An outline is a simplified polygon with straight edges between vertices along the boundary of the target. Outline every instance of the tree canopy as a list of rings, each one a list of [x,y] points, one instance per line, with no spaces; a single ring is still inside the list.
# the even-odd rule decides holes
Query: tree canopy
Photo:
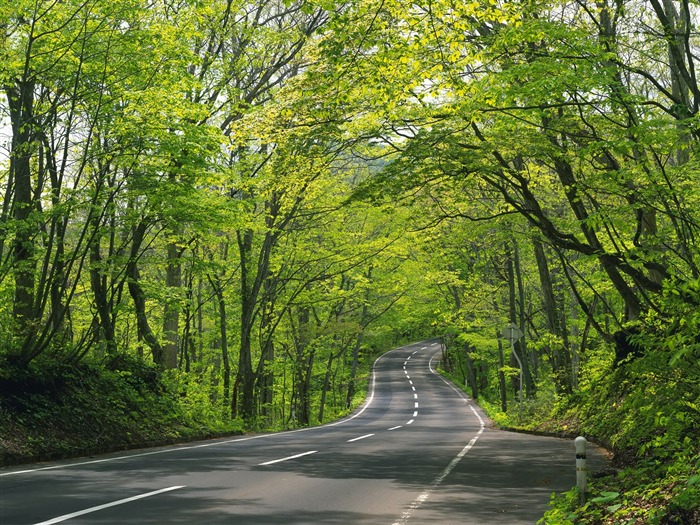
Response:
[[[667,439],[640,438],[644,452],[673,443],[679,451],[698,431],[698,371],[700,308],[700,86],[697,79],[699,6],[692,0],[380,1],[285,0],[166,2],[131,0],[21,0],[0,6],[0,115],[5,143],[0,158],[0,379],[15,387],[19,377],[46,377],[78,364],[113,373],[137,361],[170,382],[184,406],[219,422],[241,421],[249,429],[316,424],[350,409],[359,400],[370,357],[398,342],[440,336],[445,346],[442,365],[478,398],[507,412],[519,396],[570,400],[643,355],[664,369],[682,394],[667,409],[678,425],[651,424]],[[499,334],[511,322],[525,334],[512,348]]]

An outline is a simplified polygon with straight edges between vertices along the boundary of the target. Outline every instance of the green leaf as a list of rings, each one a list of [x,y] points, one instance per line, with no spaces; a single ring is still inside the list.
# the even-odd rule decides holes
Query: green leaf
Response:
[[[601,492],[601,496],[591,499],[592,502],[597,503],[606,503],[612,501],[621,495],[617,492],[607,492],[603,491],[605,492]]]

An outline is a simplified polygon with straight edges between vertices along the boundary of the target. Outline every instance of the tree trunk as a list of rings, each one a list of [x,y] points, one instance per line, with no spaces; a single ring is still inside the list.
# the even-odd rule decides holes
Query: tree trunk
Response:
[[[217,300],[218,310],[219,314],[220,344],[223,372],[222,370],[223,388],[224,392],[223,399],[223,407],[226,409],[232,406],[230,387],[231,369],[228,349],[226,305],[222,286],[218,276],[207,275]],[[235,417],[232,412],[231,417]]]
[[[548,263],[542,242],[535,234],[532,238],[535,257],[538,269],[542,294],[542,304],[548,331],[564,343],[560,346],[558,342],[551,350],[552,354],[552,371],[554,376],[556,389],[558,393],[571,392],[571,357],[567,334],[561,327],[560,316]]]
[[[182,285],[182,274],[180,258],[181,254],[181,249],[175,241],[170,241],[167,246],[167,261],[165,281],[166,290],[169,292],[165,301],[163,319],[163,361],[161,364],[164,369],[175,369],[178,365],[178,356],[179,342],[178,344],[180,307],[178,299],[176,296]]]
[[[150,327],[146,313],[146,296],[140,284],[140,275],[137,263],[138,259],[138,255],[147,227],[146,223],[141,221],[133,230],[132,246],[130,256],[126,268],[126,273],[128,280],[128,288],[133,301],[136,314],[138,331],[140,336],[151,350],[154,363],[159,364],[163,364],[163,352],[160,343]]]
[[[13,315],[17,327],[17,331],[23,341],[23,354],[20,359],[26,363],[30,359],[29,351],[38,328],[34,305],[35,273],[35,259],[34,232],[30,219],[34,207],[31,180],[31,163],[34,135],[33,113],[34,109],[34,83],[30,81],[22,81],[6,90],[12,130],[12,137],[10,157],[10,176],[14,181],[14,195],[13,208],[16,227],[13,249],[14,292]]]
[[[519,289],[522,290],[522,282],[519,288],[516,283],[516,265],[519,265],[519,260],[508,245],[506,248],[506,272],[509,295],[509,316],[510,322],[519,326],[523,326],[522,308],[519,316],[516,297]],[[522,368],[523,386],[526,394],[530,395],[532,391],[532,379],[530,375],[528,363],[524,352],[524,348],[520,341],[516,341],[510,355],[510,366],[518,369]],[[514,393],[520,392],[520,382],[519,377],[514,377],[511,382]],[[519,363],[514,354],[515,352],[520,361]]]
[[[325,404],[326,404],[327,394],[330,388],[330,380],[332,369],[333,357],[334,359],[333,353],[331,352],[326,366],[326,370],[322,389],[321,396],[318,419],[319,423],[323,423]]]
[[[250,274],[251,255],[253,238],[253,232],[248,230],[238,232],[238,240],[241,270],[241,326],[239,354],[239,363],[237,377],[237,392],[239,399],[235,400],[238,407],[237,414],[244,419],[251,419],[254,414],[254,394],[255,378],[252,366],[252,332],[256,303],[255,285],[250,282],[252,278]]]
[[[353,350],[352,355],[351,369],[348,381],[348,386],[345,407],[350,409],[355,394],[356,386],[355,384],[357,371],[359,360],[359,354],[363,338],[364,332],[360,331],[357,336]],[[366,310],[367,306],[363,306],[363,315]]]
[[[518,293],[518,325],[523,334],[527,334],[527,323],[525,289],[522,277],[521,264],[518,244],[514,240],[513,247],[513,257],[515,274]],[[521,361],[524,368],[523,374],[526,392],[526,397],[530,398],[534,396],[535,390],[535,383],[532,376],[532,370],[528,364],[537,357],[533,356],[530,360],[526,337],[524,336],[516,343],[520,348]]]
[[[90,249],[90,281],[98,317],[99,321],[99,325],[105,344],[106,355],[110,358],[115,357],[117,352],[115,336],[115,329],[112,317],[112,313],[108,297],[106,276],[102,270],[102,260],[100,244],[100,237],[98,234],[92,241]]]
[[[471,358],[470,353],[471,349],[468,343],[465,347],[465,351],[467,371],[467,380],[471,390],[473,399],[478,399],[479,394],[479,390],[477,380],[477,375],[474,360]]]
[[[505,365],[503,346],[503,340],[498,330],[497,329],[496,333],[498,344],[499,367],[498,374],[499,388],[501,407],[501,411],[505,413],[507,410],[507,395],[505,375],[503,369]]]

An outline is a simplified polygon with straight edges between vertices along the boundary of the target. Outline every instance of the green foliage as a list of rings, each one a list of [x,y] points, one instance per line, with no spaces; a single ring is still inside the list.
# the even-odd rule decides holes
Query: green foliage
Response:
[[[0,374],[3,446],[9,459],[245,430],[282,429],[341,417],[362,401],[373,357],[399,343],[442,335],[445,373],[481,402],[496,424],[534,430],[586,434],[610,444],[628,469],[616,479],[595,482],[593,498],[579,510],[574,492],[554,501],[547,523],[689,522],[698,506],[697,440],[700,433],[700,374],[699,149],[696,66],[697,33],[679,31],[691,27],[695,4],[665,18],[644,3],[628,3],[613,13],[604,6],[552,1],[497,3],[433,1],[428,5],[360,0],[338,7],[334,2],[221,2],[214,0],[157,5],[130,1],[17,2],[0,5],[0,114],[10,116],[11,150],[0,162]],[[498,333],[513,321],[526,333],[514,348],[523,361],[522,371]],[[615,339],[629,342],[634,351],[612,347]],[[521,370],[526,378],[525,393],[517,390]]]
[[[183,400],[181,391],[170,389],[171,381],[163,381],[154,367],[139,360],[123,357],[115,369],[107,369],[86,363],[76,366],[65,366],[37,363],[28,371],[14,368],[6,363],[0,368],[2,375],[0,382],[4,394],[0,407],[3,423],[0,433],[3,463],[74,456],[104,451],[138,447],[209,436],[216,432],[238,432],[241,428],[229,423],[223,425],[221,417],[217,420],[199,412],[192,415],[190,400]]]

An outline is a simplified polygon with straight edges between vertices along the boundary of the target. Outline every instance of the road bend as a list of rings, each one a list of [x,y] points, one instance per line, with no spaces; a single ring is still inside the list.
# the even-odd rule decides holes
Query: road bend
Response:
[[[568,489],[575,484],[575,453],[572,441],[491,430],[487,418],[467,396],[435,372],[441,345],[431,341],[404,346],[386,353],[375,362],[367,402],[350,417],[324,426],[272,434],[252,435],[75,460],[17,467],[0,471],[0,521],[1,525],[194,524],[395,524],[534,524],[545,510],[551,493]],[[605,459],[591,450],[589,458],[592,468],[605,465]]]

